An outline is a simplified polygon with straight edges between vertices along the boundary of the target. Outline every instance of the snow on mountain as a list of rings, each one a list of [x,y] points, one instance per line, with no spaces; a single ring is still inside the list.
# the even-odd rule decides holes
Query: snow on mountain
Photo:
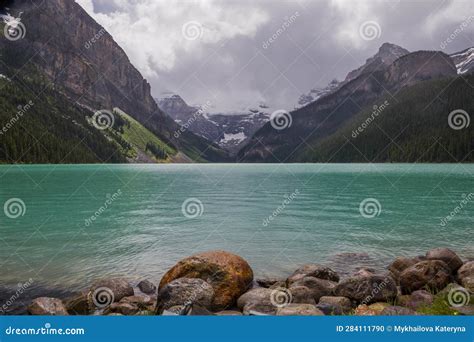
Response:
[[[459,74],[463,74],[474,71],[474,46],[463,51],[455,53],[449,56],[453,59],[453,60],[456,66],[458,73]]]

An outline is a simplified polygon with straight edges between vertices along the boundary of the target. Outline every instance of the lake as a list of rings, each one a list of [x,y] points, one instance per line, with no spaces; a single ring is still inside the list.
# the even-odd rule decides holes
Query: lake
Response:
[[[2,206],[0,232],[0,285],[9,287],[32,278],[37,286],[77,290],[89,285],[95,279],[110,276],[127,276],[133,279],[147,278],[157,283],[163,274],[180,259],[198,252],[216,249],[228,250],[240,255],[250,263],[257,277],[288,275],[301,264],[314,262],[327,264],[342,272],[357,266],[369,266],[381,270],[396,256],[424,254],[429,248],[442,246],[451,248],[464,258],[474,258],[473,234],[474,190],[474,165],[465,164],[437,165],[392,164],[255,164],[192,164],[186,165],[62,165],[0,166],[0,202]],[[452,211],[453,216],[443,221]]]

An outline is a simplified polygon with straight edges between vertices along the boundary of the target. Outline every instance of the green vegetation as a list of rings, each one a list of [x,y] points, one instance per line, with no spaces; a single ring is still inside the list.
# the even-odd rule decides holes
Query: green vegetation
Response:
[[[459,130],[452,129],[448,124],[448,116],[453,110],[461,109],[468,113],[473,121],[474,107],[473,97],[474,81],[474,75],[420,83],[412,87],[403,89],[393,98],[389,96],[378,100],[375,104],[380,104],[387,100],[389,105],[364,128],[362,132],[354,134],[373,113],[372,107],[358,113],[350,122],[328,137],[314,144],[299,156],[299,160],[314,162],[469,162],[474,160],[474,124]]]
[[[100,162],[121,163],[126,161],[115,144],[107,140],[100,131],[89,125],[86,119],[88,111],[71,103],[71,101],[53,89],[54,88],[32,69],[23,73],[27,77],[15,76],[7,70],[3,70],[2,74],[7,74],[11,80],[0,78],[0,87],[2,94],[0,98],[0,163],[95,163]]]

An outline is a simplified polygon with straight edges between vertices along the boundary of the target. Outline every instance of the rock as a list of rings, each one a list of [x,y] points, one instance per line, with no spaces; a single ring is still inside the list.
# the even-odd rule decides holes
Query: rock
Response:
[[[388,269],[392,276],[395,280],[398,285],[399,282],[399,276],[401,272],[410,267],[421,261],[417,258],[416,258],[397,257],[388,267]]]
[[[433,303],[434,297],[431,293],[425,290],[417,290],[412,293],[406,305],[410,308],[414,310],[416,310],[422,307],[426,307],[431,305]]]
[[[382,310],[381,315],[388,316],[395,316],[412,315],[416,315],[416,312],[411,309],[405,307],[397,306],[389,306],[387,307]]]
[[[242,312],[243,310],[243,315],[248,316],[273,315],[276,315],[277,307],[271,304],[261,303],[249,303],[244,306]]]
[[[463,264],[462,260],[460,258],[456,253],[451,250],[447,248],[436,248],[427,252],[426,257],[429,260],[440,260],[445,262],[454,274]]]
[[[120,300],[120,303],[126,303],[135,305],[140,309],[152,309],[154,306],[155,302],[151,297],[147,296],[141,296],[133,295],[135,296],[125,297]]]
[[[358,303],[368,304],[379,301],[389,301],[396,298],[398,292],[394,279],[388,276],[372,275],[368,276],[363,276],[351,277],[344,280],[337,285],[334,292],[338,296],[346,297]]]
[[[266,288],[269,288],[276,284],[280,284],[280,287],[285,281],[285,280],[278,278],[259,278],[261,279],[256,279],[256,282],[258,286]]]
[[[453,309],[457,311],[460,315],[473,316],[474,316],[474,305],[465,305],[463,306],[457,307],[453,307]]]
[[[289,304],[289,305],[277,309],[276,315],[279,316],[322,316],[325,314],[314,305],[308,304]]]
[[[370,309],[368,305],[364,304],[362,304],[357,307],[354,312],[354,315],[359,316],[373,316],[377,315],[377,312],[374,310]]]
[[[242,310],[246,307],[250,307],[251,305],[255,306],[264,307],[268,307],[271,309],[265,309],[264,312],[271,311],[276,311],[276,306],[272,302],[271,297],[275,294],[275,290],[264,288],[256,288],[247,292],[238,298],[237,303],[237,307]]]
[[[122,303],[113,303],[109,306],[107,308],[104,312],[104,314],[115,313],[119,313],[126,316],[135,315],[139,310],[138,306],[135,305],[130,303],[126,303],[120,302]]]
[[[64,316],[69,315],[63,303],[60,299],[47,297],[41,297],[33,300],[31,304],[27,308],[28,312],[32,315],[39,315],[43,316],[45,315]]]
[[[305,286],[294,286],[289,289],[289,292],[291,296],[291,302],[294,303],[300,303],[316,305],[316,302],[313,297],[313,293],[310,289]],[[282,295],[285,296],[285,294]]]
[[[460,284],[461,284],[466,287],[468,286],[464,284],[466,278],[470,278],[472,279],[474,276],[474,261],[469,261],[464,264],[458,269],[457,274],[457,278]],[[472,285],[472,280],[471,280],[469,280],[465,282]],[[473,289],[470,290],[473,291]]]
[[[158,293],[156,311],[159,315],[164,310],[177,305],[183,305],[189,302],[195,304],[197,304],[206,308],[211,306],[214,295],[213,287],[204,280],[195,278],[180,278],[172,281],[163,286]]]
[[[474,293],[474,276],[469,276],[471,277],[464,277],[461,282],[461,285],[465,288],[473,293]]]
[[[376,274],[376,273],[375,269],[371,268],[362,267],[355,270],[357,271],[352,275],[355,276],[370,276]]]
[[[406,307],[408,304],[411,298],[411,295],[398,295],[395,302],[396,302],[397,305],[400,306]]]
[[[311,277],[328,280],[336,282],[340,281],[339,280],[339,276],[336,272],[329,268],[318,264],[306,264],[295,271],[287,280],[288,284],[292,284],[292,283],[301,279],[305,277]]]
[[[374,303],[368,306],[370,310],[373,310],[376,314],[377,315],[381,315],[384,309],[391,305],[390,304],[385,302],[376,302],[378,303]]]
[[[302,286],[307,287],[310,291],[311,295],[316,303],[320,300],[321,297],[326,296],[331,296],[337,284],[336,282],[331,281],[313,277],[309,276],[300,279],[292,283],[289,289],[291,290],[293,287]]]
[[[216,313],[217,316],[242,316],[243,314],[242,312],[233,310],[224,310],[226,311],[221,311]]]
[[[159,286],[159,291],[172,281],[179,278],[199,278],[207,282],[213,287],[214,295],[212,306],[215,310],[222,310],[228,307],[232,307],[237,299],[251,287],[253,279],[253,272],[249,265],[245,260],[238,256],[224,251],[212,251],[195,255],[184,259],[179,262],[163,276]]]
[[[349,299],[345,297],[327,296],[323,296],[319,301],[317,307],[323,311],[327,315],[341,315],[349,313],[352,309],[352,304]]]
[[[400,283],[402,294],[408,294],[419,289],[428,288],[434,291],[438,291],[444,288],[451,280],[451,270],[445,262],[438,260],[425,260],[427,261],[422,261],[404,270],[400,275]]]
[[[132,296],[135,294],[133,288],[126,279],[122,278],[111,278],[97,281],[91,287],[88,294],[89,304],[92,308],[104,308],[110,305],[115,302],[119,302],[122,298]]]
[[[141,291],[146,294],[155,294],[157,289],[155,285],[151,282],[148,280],[142,280],[137,285],[140,290]]]
[[[87,315],[91,313],[91,306],[89,302],[88,296],[88,292],[82,292],[78,294],[67,300],[65,305],[67,310],[70,315]]]

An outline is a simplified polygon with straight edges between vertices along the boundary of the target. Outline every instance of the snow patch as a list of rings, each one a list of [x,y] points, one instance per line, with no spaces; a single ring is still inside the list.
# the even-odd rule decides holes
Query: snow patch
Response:
[[[224,133],[224,137],[221,139],[219,143],[222,144],[226,144],[230,142],[233,142],[240,143],[246,139],[247,138],[244,132],[240,132],[235,134],[231,133]]]

